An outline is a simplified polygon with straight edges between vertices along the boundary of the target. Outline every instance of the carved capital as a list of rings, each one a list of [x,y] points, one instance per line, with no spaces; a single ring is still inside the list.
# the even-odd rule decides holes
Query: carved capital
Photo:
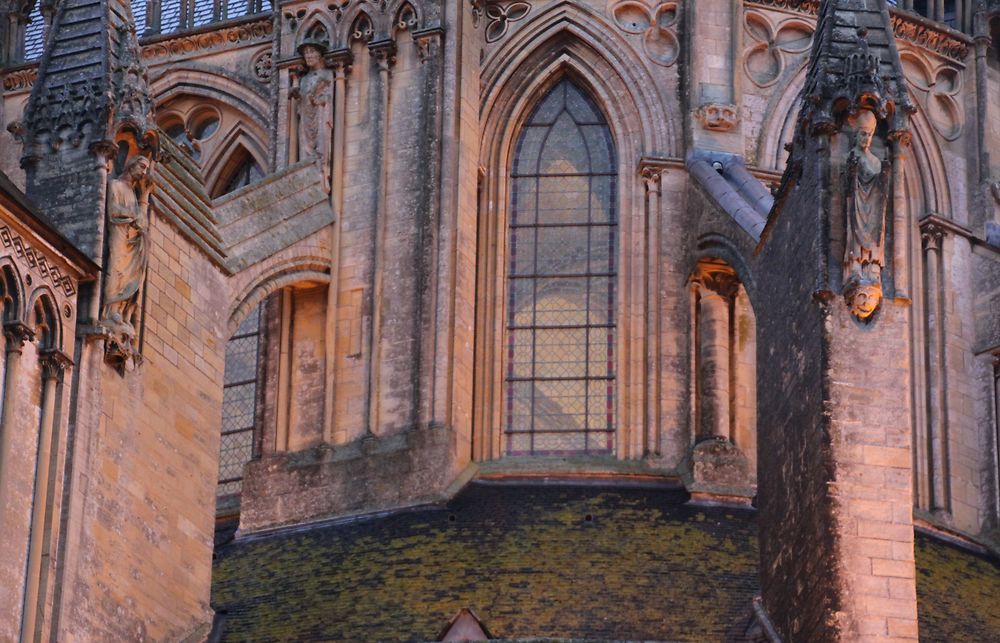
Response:
[[[943,239],[947,231],[944,227],[932,222],[928,222],[921,226],[921,239],[922,245],[925,250],[932,250],[936,251],[940,250]]]
[[[49,350],[41,353],[39,360],[42,370],[43,380],[54,379],[59,382],[63,380],[65,373],[73,364],[73,362],[68,355],[58,350]]]
[[[3,326],[3,332],[5,340],[5,349],[7,353],[16,353],[20,354],[23,349],[25,343],[34,339],[35,334],[32,328],[22,322],[16,321],[5,322]]]
[[[739,279],[735,272],[727,264],[717,261],[700,261],[693,276],[694,282],[702,289],[728,300],[734,297],[740,285]]]
[[[336,79],[342,79],[349,75],[353,61],[353,56],[348,48],[341,48],[329,51],[325,55],[325,59],[327,67],[333,70]]]
[[[714,103],[707,103],[700,106],[695,112],[695,116],[702,125],[703,128],[713,131],[729,131],[735,128],[739,122],[739,114],[738,107],[732,104]]]
[[[378,41],[369,43],[368,47],[370,53],[375,60],[379,67],[380,71],[388,71],[395,62],[396,46],[395,41],[388,39]]]

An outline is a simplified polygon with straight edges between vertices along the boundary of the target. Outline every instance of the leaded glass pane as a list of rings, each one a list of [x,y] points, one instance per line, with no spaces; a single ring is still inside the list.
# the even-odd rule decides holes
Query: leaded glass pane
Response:
[[[254,430],[257,414],[258,386],[258,364],[260,349],[260,328],[261,306],[257,306],[248,314],[226,346],[221,431],[219,482],[217,497],[222,498],[240,493],[244,466],[254,457]]]
[[[43,52],[45,24],[40,10],[41,2],[36,0],[35,6],[29,15],[29,21],[25,28],[24,37],[24,61],[31,61],[40,58]]]
[[[511,207],[508,241],[507,343],[504,412],[507,451],[510,455],[608,453],[614,452],[615,416],[615,256],[617,251],[615,153],[609,129],[599,109],[585,93],[568,80],[562,80],[542,100],[521,131],[512,168]]]

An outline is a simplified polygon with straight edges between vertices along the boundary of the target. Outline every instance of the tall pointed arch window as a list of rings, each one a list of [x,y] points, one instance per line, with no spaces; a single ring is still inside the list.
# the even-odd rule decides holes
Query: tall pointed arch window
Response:
[[[616,359],[617,165],[615,149],[608,123],[591,98],[569,78],[564,78],[548,92],[535,108],[520,133],[511,170],[511,203],[507,236],[506,313],[506,350],[504,404],[505,451],[509,455],[568,455],[613,453],[615,448]]]

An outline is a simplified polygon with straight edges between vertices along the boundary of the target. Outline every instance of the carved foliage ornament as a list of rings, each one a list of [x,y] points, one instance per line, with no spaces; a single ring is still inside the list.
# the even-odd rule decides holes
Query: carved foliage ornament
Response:
[[[266,50],[257,54],[251,61],[251,67],[254,77],[259,81],[263,83],[267,83],[271,80],[273,73],[273,58],[271,50]]]
[[[817,14],[820,4],[818,0],[753,0],[753,4],[804,13]]]
[[[644,53],[655,63],[664,66],[673,65],[678,59],[680,48],[676,34],[678,22],[678,5],[674,2],[661,3],[652,8],[634,0],[624,0],[611,7],[611,13],[618,27],[627,33],[641,36]]]
[[[147,45],[142,48],[142,58],[148,61],[163,58],[180,56],[197,53],[230,45],[249,43],[267,38],[273,31],[272,21],[267,19],[203,33],[173,38]]]
[[[38,69],[37,65],[31,67],[13,70],[7,72],[3,79],[3,86],[4,90],[9,92],[30,89],[37,78]]]
[[[963,61],[968,54],[969,49],[968,45],[952,35],[898,14],[893,13],[890,18],[893,29],[897,37],[912,42],[917,45],[934,51],[942,55],[957,61]]]
[[[813,27],[800,19],[790,18],[775,24],[764,14],[754,11],[746,11],[744,24],[749,44],[744,56],[744,68],[749,78],[758,86],[765,87],[772,85],[779,79],[789,59],[809,51],[812,41]]]
[[[526,2],[517,1],[504,5],[493,2],[487,3],[485,7],[485,13],[487,20],[485,31],[485,38],[487,43],[492,43],[501,39],[508,31],[509,23],[520,21],[527,16],[532,6]]]

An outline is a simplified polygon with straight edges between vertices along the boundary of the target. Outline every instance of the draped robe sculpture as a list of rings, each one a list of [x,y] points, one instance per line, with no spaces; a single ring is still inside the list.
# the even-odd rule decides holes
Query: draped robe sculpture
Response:
[[[319,160],[329,187],[331,141],[332,131],[333,79],[332,72],[324,65],[322,45],[304,42],[299,48],[305,62],[306,71],[293,95],[299,98],[298,113],[299,117],[298,138],[299,160],[315,159]]]
[[[853,315],[863,320],[871,316],[877,308],[882,299],[881,273],[885,263],[885,232],[891,164],[876,157],[870,148],[877,124],[876,116],[870,110],[864,110],[857,116],[854,143],[847,160],[845,194],[847,231],[844,263],[845,279],[844,294]]]
[[[134,322],[141,289],[148,262],[148,210],[152,182],[148,176],[152,163],[146,156],[136,155],[128,161],[119,176],[109,182],[107,197],[107,225],[106,234],[108,251],[103,290],[103,302],[100,324],[109,334],[108,356],[111,361],[126,368],[133,366],[138,347]]]

